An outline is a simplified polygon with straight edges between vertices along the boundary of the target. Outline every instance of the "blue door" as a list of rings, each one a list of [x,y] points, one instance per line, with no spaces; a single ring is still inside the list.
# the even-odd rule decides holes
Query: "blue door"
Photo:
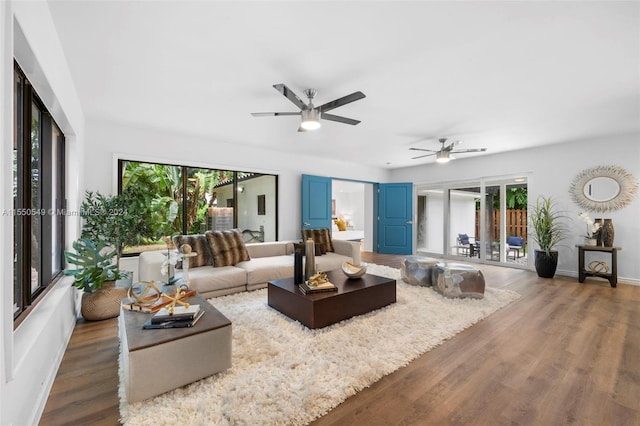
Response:
[[[412,224],[413,209],[412,205],[413,195],[413,183],[391,183],[389,184],[379,184],[378,205],[378,252],[389,254],[411,254],[413,249],[412,244]]]
[[[302,174],[302,192],[301,196],[302,212],[301,216],[302,220],[302,229],[331,228],[332,182],[331,178]]]

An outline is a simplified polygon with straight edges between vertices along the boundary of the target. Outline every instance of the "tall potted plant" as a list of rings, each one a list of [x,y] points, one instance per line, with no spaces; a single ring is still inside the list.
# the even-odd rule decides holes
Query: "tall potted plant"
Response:
[[[531,224],[530,228],[533,240],[538,244],[539,248],[534,251],[535,266],[538,276],[545,278],[552,278],[555,274],[558,261],[558,252],[554,249],[558,244],[566,235],[566,227],[562,221],[565,216],[558,211],[554,202],[550,197],[539,196],[534,206],[529,209],[529,216]]]
[[[115,287],[115,280],[119,278],[119,272],[113,261],[117,251],[109,247],[103,242],[96,242],[85,238],[74,242],[73,247],[74,251],[65,251],[64,255],[67,262],[76,267],[65,270],[63,274],[74,277],[73,285],[83,291],[81,306],[82,316],[87,320],[101,320],[115,317],[119,315],[121,300],[126,297],[127,289]]]
[[[103,242],[115,249],[116,268],[120,275],[132,274],[120,270],[120,261],[125,247],[138,244],[151,233],[150,224],[151,217],[143,194],[133,186],[120,193],[112,196],[106,196],[96,192],[87,191],[81,206],[82,215],[84,220],[81,238],[87,238],[95,242]]]

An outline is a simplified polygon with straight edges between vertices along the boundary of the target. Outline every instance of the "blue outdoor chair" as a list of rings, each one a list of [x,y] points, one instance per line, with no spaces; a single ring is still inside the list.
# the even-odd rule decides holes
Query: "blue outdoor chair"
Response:
[[[466,234],[458,234],[458,244],[461,246],[466,246],[465,249],[464,254],[471,257],[479,256],[479,242],[476,241],[472,242],[470,240],[475,237],[470,237]]]
[[[507,258],[512,251],[513,253],[513,259],[520,258],[520,251],[522,250],[524,254],[525,242],[523,237],[515,236],[509,236],[507,239],[508,252],[507,254]]]

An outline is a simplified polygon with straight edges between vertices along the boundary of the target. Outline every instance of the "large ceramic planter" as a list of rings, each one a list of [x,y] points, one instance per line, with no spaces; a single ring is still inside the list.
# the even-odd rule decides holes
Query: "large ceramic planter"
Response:
[[[535,250],[534,259],[535,257],[535,268],[537,273],[539,277],[546,278],[552,278],[555,274],[557,266],[558,260],[558,251],[550,251],[548,255],[545,251]]]
[[[81,313],[84,319],[91,321],[95,321],[118,317],[122,299],[127,296],[127,289],[123,288],[115,287],[115,281],[109,281],[104,284],[102,288],[92,293],[83,293],[81,304]]]

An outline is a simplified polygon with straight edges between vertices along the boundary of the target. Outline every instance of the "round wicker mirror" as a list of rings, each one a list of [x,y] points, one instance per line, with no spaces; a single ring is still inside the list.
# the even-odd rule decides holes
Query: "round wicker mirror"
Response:
[[[574,178],[570,190],[572,198],[579,206],[588,211],[603,212],[617,210],[624,207],[633,200],[637,188],[637,184],[633,176],[623,168],[615,166],[600,166],[584,170]]]

